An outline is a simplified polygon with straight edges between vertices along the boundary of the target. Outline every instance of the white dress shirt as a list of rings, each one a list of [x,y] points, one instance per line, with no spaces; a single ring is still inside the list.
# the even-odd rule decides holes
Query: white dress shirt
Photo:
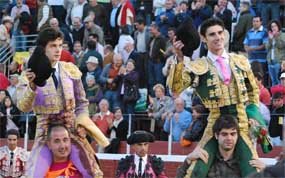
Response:
[[[147,155],[143,156],[145,157],[140,157],[139,156],[135,154],[134,162],[136,166],[135,167],[135,171],[138,176],[139,163],[140,159],[141,158],[142,158],[142,167],[141,174],[143,174],[145,169],[145,167],[147,163]]]
[[[208,51],[208,55],[207,56],[212,62],[216,68],[218,73],[220,77],[220,78],[224,80],[224,79],[220,65],[217,61],[217,58],[220,57],[214,54],[210,51]],[[224,62],[226,66],[226,70],[227,70],[229,74],[231,74],[231,70],[229,62],[229,56],[225,50],[224,50],[221,56],[222,57],[224,58]]]

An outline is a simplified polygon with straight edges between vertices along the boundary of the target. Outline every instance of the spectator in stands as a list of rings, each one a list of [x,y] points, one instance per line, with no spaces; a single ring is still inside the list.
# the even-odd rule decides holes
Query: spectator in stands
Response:
[[[57,18],[53,18],[51,19],[50,19],[49,23],[50,27],[54,28],[56,30],[61,31],[64,35],[64,41],[67,41],[68,43],[69,48],[72,49],[72,43],[73,45],[72,36],[68,29],[63,26],[60,27],[59,24],[59,22]]]
[[[72,20],[71,32],[73,39],[73,41],[79,41],[82,45],[84,37],[84,33],[85,29],[83,23],[82,25],[82,20],[78,17],[73,17]]]
[[[0,26],[0,47],[2,47],[6,45],[10,45],[10,39],[11,41],[10,35],[13,25],[13,19],[9,16],[4,16],[2,20],[2,24]],[[3,56],[2,54],[1,56]]]
[[[176,28],[172,27],[168,28],[167,36],[166,49],[166,50],[164,54],[165,58],[167,58],[174,54],[174,51],[172,43],[173,43],[173,40],[176,34]]]
[[[259,110],[264,119],[265,123],[266,121],[266,126],[268,127],[270,119],[271,119],[271,114],[269,109],[268,106],[267,106],[261,102],[259,102]]]
[[[13,129],[12,130],[8,130],[6,134],[7,140],[7,145],[0,147],[0,177],[5,177],[3,178],[9,177],[14,178],[18,177],[22,177],[24,176],[26,163],[28,159],[28,154],[26,150],[22,148],[17,146],[18,144],[18,140],[20,136],[18,131]]]
[[[88,105],[89,113],[89,114],[91,117],[97,113],[97,106],[99,103],[103,98],[103,93],[99,84],[96,83],[96,81],[97,81],[93,75],[87,74],[86,79],[87,86],[86,89],[86,96],[89,102],[89,107]]]
[[[280,84],[275,85],[270,88],[270,89],[272,96],[276,93],[278,92],[282,93],[283,97],[284,104],[285,102],[285,72],[283,72],[282,74],[281,72],[280,79]]]
[[[51,156],[51,160],[52,162],[48,170],[45,175],[45,177],[82,177],[89,176],[88,174],[81,172],[82,170],[82,166],[81,168],[77,168],[71,160],[70,155],[73,149],[71,146],[71,141],[70,134],[67,127],[63,125],[59,124],[50,126],[48,131],[47,134],[47,143],[48,147],[52,154]],[[84,135],[83,138],[86,136],[86,130],[84,134],[83,132],[80,133]]]
[[[271,113],[272,115],[269,124],[269,129],[268,127],[269,133],[269,135],[272,137],[279,137],[280,139],[279,141],[275,142],[275,145],[282,145],[281,139],[282,141],[283,139],[283,122],[284,118],[285,106],[283,99],[282,93],[281,93],[278,92],[273,95],[272,100],[273,109]],[[276,141],[276,139],[273,140]]]
[[[19,29],[18,28],[19,22],[21,15],[22,12],[27,12],[29,15],[30,13],[29,7],[25,4],[24,5],[23,0],[17,0],[16,3],[16,4],[13,8],[12,6],[11,13],[11,19],[12,17],[14,24],[15,22],[14,29],[15,30]]]
[[[153,6],[154,16],[155,18],[163,12],[165,12],[165,4],[166,0],[153,0]]]
[[[55,17],[58,20],[59,26],[63,26],[65,24],[66,10],[64,7],[64,0],[47,0],[48,4],[52,9],[54,19]]]
[[[75,60],[75,62],[78,68],[79,66],[80,68],[83,59],[84,53],[83,49],[82,48],[81,42],[79,41],[75,41],[73,45],[73,54],[72,54]]]
[[[269,39],[267,44],[266,42],[266,48],[268,52],[267,54],[267,58],[269,75],[271,79],[272,85],[276,85],[279,83],[279,79],[278,79],[282,61],[285,61],[285,48],[284,50],[285,44],[285,35],[282,31],[282,27],[279,21],[277,20],[272,20],[268,25],[268,35]]]
[[[13,101],[14,104],[16,101],[16,90],[18,86],[19,82],[19,77],[21,77],[17,74],[14,74],[9,76],[10,80],[9,79],[10,83],[10,84],[8,88],[7,89],[7,90]]]
[[[108,44],[104,46],[104,54],[103,67],[104,67],[108,64],[112,63],[114,54],[113,47],[109,44]]]
[[[4,64],[0,64],[0,90],[6,90],[9,85],[9,81],[4,72],[4,66],[5,68]]]
[[[137,58],[132,57],[135,61],[137,66],[141,66],[135,68],[141,72],[139,72],[140,76],[141,76],[145,76],[143,78],[141,77],[140,80],[140,87],[145,88],[147,87],[148,71],[147,67],[148,63],[149,56],[148,51],[148,46],[150,42],[151,36],[149,27],[147,27],[144,19],[142,18],[137,18],[135,24],[136,30],[134,33],[134,41],[135,39],[134,46],[134,50],[138,53],[139,57],[139,60],[135,59]]]
[[[172,0],[166,0],[165,3],[165,8],[166,8],[165,12],[163,12],[156,17],[155,22],[159,28],[159,30],[164,37],[166,38],[167,36],[168,28],[174,26],[175,18],[175,13],[174,9],[173,2]]]
[[[114,117],[113,113],[109,111],[109,104],[108,100],[104,99],[102,99],[99,103],[99,112],[95,114],[92,118],[93,121],[101,131],[108,139],[110,135],[109,124],[111,122],[113,122],[114,118]],[[104,152],[104,148],[100,146],[98,148],[98,152],[100,153]]]
[[[52,12],[52,8],[49,6],[45,0],[37,0],[38,7],[37,12],[37,31],[40,31],[45,28],[49,26],[49,22],[50,20],[53,16]]]
[[[250,63],[254,62],[252,61],[257,61],[261,63],[264,74],[264,82],[266,86],[268,83],[268,69],[266,57],[267,53],[265,46],[268,41],[268,37],[266,29],[262,25],[262,18],[259,16],[255,16],[252,21],[252,24],[253,28],[248,31],[245,38],[243,43],[245,49],[248,54],[248,58]]]
[[[241,3],[240,1],[240,16],[234,29],[233,37],[232,50],[235,52],[245,52],[243,42],[247,32],[252,28],[252,20],[253,16],[251,14],[249,10],[250,8],[250,4],[251,3],[242,1]]]
[[[84,77],[88,75],[90,75],[94,76],[95,80],[98,82],[99,82],[100,74],[101,76],[102,69],[99,65],[99,61],[98,58],[97,58],[94,56],[89,56],[87,61],[86,62],[87,69],[88,71]]]
[[[217,140],[218,146],[217,154],[213,158],[209,157],[208,150],[205,150],[198,145],[190,154],[188,154],[186,159],[181,167],[177,171],[177,177],[184,177],[187,173],[188,168],[197,160],[201,159],[203,162],[208,163],[209,161],[213,161],[209,169],[206,173],[207,177],[215,177],[218,173],[222,177],[241,177],[241,169],[239,165],[238,159],[239,158],[235,156],[236,146],[239,136],[238,128],[238,124],[236,120],[233,116],[229,115],[224,115],[217,119],[213,127],[213,134]],[[265,168],[265,164],[259,160],[255,158],[251,158],[249,163],[254,167],[261,169]],[[200,173],[195,176],[201,177]]]
[[[75,1],[74,5],[71,10],[70,17],[71,19],[78,18],[81,20],[82,20],[84,19],[83,15],[84,11],[84,7],[87,6],[87,1],[85,0],[75,0],[76,2]]]
[[[163,127],[168,112],[173,112],[174,110],[174,103],[171,97],[165,95],[165,87],[161,84],[156,84],[153,88],[155,95],[155,96],[153,99],[150,95],[149,97],[149,101],[150,103],[148,107],[148,117],[155,119],[155,126],[154,133],[157,140],[162,140],[167,141],[167,134],[168,133],[164,132]]]
[[[191,18],[191,12],[189,10],[189,6],[187,1],[181,1],[178,5],[177,3],[176,12],[175,19],[174,23],[175,25],[173,26],[177,27],[187,19]]]
[[[114,119],[112,123],[111,120],[107,120],[109,124],[110,135],[110,139],[111,141],[109,146],[105,148],[105,152],[108,153],[118,153],[118,150],[120,145],[120,141],[124,141],[127,139],[128,129],[129,127],[128,120],[124,119],[123,116],[122,111],[120,107],[116,107],[115,109],[114,107]]]
[[[175,102],[175,111],[173,112],[167,111],[168,113],[163,127],[164,131],[169,133],[170,135],[171,133],[172,140],[176,142],[180,140],[181,134],[188,128],[192,121],[192,117],[190,113],[184,109],[185,103],[184,105],[184,100],[180,98],[176,98],[174,102]],[[172,130],[169,129],[173,128],[172,129]],[[172,127],[171,125],[172,123]]]
[[[134,40],[130,33],[128,27],[126,26],[124,26],[120,28],[121,33],[120,34],[118,43],[115,48],[115,52],[121,54],[123,59],[123,63],[126,64],[129,56],[129,52],[126,49],[127,45],[132,44],[134,44]]]
[[[263,76],[261,72],[254,72],[254,77],[255,75],[256,82],[259,88],[259,101],[263,103],[267,106],[270,106],[271,102],[271,97],[270,93],[268,89],[264,87],[263,82]]]
[[[97,34],[98,36],[98,42],[102,44],[103,46],[104,42],[104,33],[101,27],[95,24],[94,24],[93,20],[91,16],[87,16],[84,20],[85,28],[83,41],[83,45],[84,49],[86,49],[88,40],[89,38],[89,34]]]
[[[190,58],[184,55],[183,55],[182,51],[174,51],[174,55],[170,56],[167,60],[162,70],[164,76],[167,77],[166,84],[167,88],[169,89],[169,93],[175,98],[176,98],[180,95],[182,91],[188,87],[190,85],[185,84],[183,80],[180,80],[182,77],[185,70],[184,71],[184,67],[192,60]]]
[[[122,7],[120,1],[121,0],[113,0],[111,1],[112,3],[112,7],[113,5],[110,15],[110,29],[112,40],[112,44],[113,48],[117,43],[119,38],[119,31],[118,20],[118,16]]]
[[[114,78],[114,82],[117,86],[117,96],[119,96],[121,104],[124,114],[134,114],[135,110],[135,105],[137,101],[139,98],[139,93],[138,88],[139,88],[138,84],[139,80],[139,76],[137,71],[135,71],[135,64],[134,60],[130,59],[126,64],[126,67],[121,67],[119,72],[115,79]]]
[[[181,144],[181,141],[185,143],[187,142],[189,144],[185,145],[182,144],[182,146],[188,146],[193,142],[199,142],[202,137],[205,129],[207,125],[207,117],[208,117],[206,108],[202,105],[196,105],[191,108],[192,110],[192,116],[193,120],[190,125],[181,136],[180,142]]]
[[[227,9],[227,6],[228,0],[218,0],[218,2],[214,7],[214,12],[213,16],[221,19],[224,23],[225,27],[231,36],[232,20],[232,14],[231,10]]]
[[[145,131],[139,130],[134,132],[128,137],[127,142],[127,143],[133,147],[135,151],[134,155],[128,156],[124,158],[119,161],[118,166],[116,173],[116,178],[133,177],[154,177],[165,178],[167,177],[164,172],[164,165],[163,161],[159,158],[153,155],[149,155],[148,152],[149,148],[149,144],[150,142],[154,142],[155,139],[153,135]]]
[[[87,64],[86,62],[90,56],[96,57],[98,61],[99,67],[103,66],[102,65],[102,57],[96,50],[96,42],[92,40],[89,40],[87,44],[87,48],[88,50],[84,55],[82,59],[81,64],[79,68],[82,73],[83,73],[83,76],[85,76],[88,71]],[[86,80],[84,78],[82,79]]]
[[[7,96],[10,97],[9,92],[8,91],[4,89],[0,89],[0,107],[4,106],[2,105],[5,97]]]
[[[260,13],[263,20],[263,25],[266,26],[270,20],[279,20],[280,16],[280,1],[278,0],[259,0],[258,3],[256,3],[258,13]]]
[[[83,18],[87,17],[90,11],[93,11],[95,15],[94,23],[99,26],[105,31],[107,22],[107,12],[104,6],[98,3],[97,0],[89,0],[89,2],[88,4],[84,6],[83,11]]]
[[[115,54],[113,57],[113,61],[111,64],[107,64],[103,69],[103,70],[100,76],[100,81],[101,83],[104,87],[104,96],[110,103],[110,108],[113,109],[116,107],[120,106],[119,99],[118,101],[117,93],[116,91],[118,86],[114,83],[114,80],[119,73],[121,66],[122,68],[123,61],[122,56],[119,54]]]
[[[149,55],[150,57],[148,61],[148,87],[151,94],[153,97],[153,93],[151,89],[152,89],[155,84],[159,83],[163,84],[165,83],[165,79],[162,73],[162,69],[165,63],[165,59],[163,54],[162,51],[165,51],[166,43],[166,42],[165,38],[161,34],[159,30],[159,28],[156,24],[152,24],[150,28],[150,31],[153,36],[153,37],[150,42],[149,47]]]
[[[133,28],[135,16],[135,11],[133,5],[131,4],[129,0],[120,0],[121,5],[121,9],[120,10],[117,18],[118,26],[120,27],[127,26],[129,30],[130,34],[132,34],[134,30],[134,26]]]
[[[102,44],[98,41],[99,38],[97,34],[96,33],[92,33],[87,37],[89,37],[88,40],[92,40],[96,42],[96,50],[101,56],[102,58],[104,55],[104,48]],[[100,65],[102,68],[102,61],[100,61]]]
[[[208,5],[206,4],[206,0],[195,0],[197,1],[192,1],[191,6],[191,16],[193,20],[195,27],[196,25],[197,30],[198,28],[204,20],[205,20],[211,17],[213,13],[212,8]]]
[[[3,138],[5,137],[5,134],[7,130],[14,129],[19,130],[19,124],[20,112],[18,108],[13,103],[10,97],[8,96],[6,96],[3,100],[3,104],[1,108],[0,109],[0,116],[1,114],[0,121],[0,126],[1,129],[0,134],[1,132],[0,137]]]
[[[16,61],[12,61],[9,65],[8,67],[9,71],[9,73],[10,75],[15,74],[16,74],[20,75],[21,73],[19,66],[19,65]]]

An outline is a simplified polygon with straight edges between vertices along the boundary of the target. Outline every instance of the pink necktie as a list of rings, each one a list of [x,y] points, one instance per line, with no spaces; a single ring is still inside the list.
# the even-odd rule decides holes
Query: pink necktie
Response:
[[[228,85],[230,82],[230,74],[226,67],[226,65],[224,61],[224,58],[220,56],[217,58],[217,62],[219,63],[221,70],[224,80],[224,84]]]

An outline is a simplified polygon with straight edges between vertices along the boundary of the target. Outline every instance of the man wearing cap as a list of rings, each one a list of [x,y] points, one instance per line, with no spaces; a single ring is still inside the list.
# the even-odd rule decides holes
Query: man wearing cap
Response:
[[[283,102],[285,102],[285,72],[283,72],[282,74],[281,72],[280,79],[280,84],[272,86],[270,89],[272,96],[276,93],[279,92],[283,95]]]
[[[13,26],[13,19],[9,16],[4,16],[2,20],[2,24],[0,26],[0,47],[4,45],[10,44],[10,32]]]
[[[98,35],[98,42],[102,44],[103,46],[104,42],[104,33],[101,27],[95,24],[92,17],[90,15],[88,16],[84,19],[85,28],[83,41],[83,45],[84,49],[86,49],[87,43],[89,36],[89,34],[94,33]]]
[[[164,164],[161,158],[152,155],[148,155],[149,144],[150,142],[154,142],[155,139],[153,135],[145,131],[141,130],[133,132],[129,137],[128,136],[127,143],[132,146],[135,152],[135,154],[133,155],[127,156],[119,161],[117,170],[116,174],[116,178],[129,178],[136,177],[141,178],[145,177],[162,178],[167,178],[167,177],[164,172]]]
[[[86,74],[87,75],[82,76],[85,78],[85,76],[90,75],[94,76],[96,82],[100,81],[99,80],[100,75],[102,71],[101,67],[98,66],[99,61],[97,60],[99,59],[94,56],[89,56],[87,62],[86,60],[86,64],[88,71]]]

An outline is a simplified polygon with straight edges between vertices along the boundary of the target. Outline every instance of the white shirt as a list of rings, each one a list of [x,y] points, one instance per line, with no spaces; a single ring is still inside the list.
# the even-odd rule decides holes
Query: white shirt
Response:
[[[73,7],[71,11],[71,19],[73,19],[75,17],[79,17],[81,20],[83,16],[83,9],[84,5],[88,2],[85,1],[84,3],[80,4],[78,4],[74,6]]]
[[[63,6],[64,4],[64,0],[48,0],[48,5],[55,6]]]
[[[43,14],[42,19],[41,18],[38,24],[37,28],[39,28],[44,24],[45,24],[48,19],[49,15],[49,8],[51,8],[47,6],[49,5],[44,5],[43,9],[41,10],[43,10]]]
[[[139,156],[135,154],[134,162],[136,166],[135,169],[136,174],[138,175],[139,164],[140,158]],[[147,156],[146,154],[143,158],[142,156],[142,167],[141,174],[143,174],[145,169],[145,167],[147,163]]]
[[[220,65],[217,61],[217,58],[220,57],[214,54],[210,51],[208,51],[208,55],[207,56],[212,62],[216,68],[219,75],[221,79],[225,79],[224,78],[221,71],[222,71]],[[224,50],[221,56],[222,58],[223,56],[226,67],[226,69],[230,75],[231,73],[231,71],[229,63],[229,56],[225,50]]]
[[[138,52],[145,52],[147,51],[145,42],[145,38],[146,28],[144,28],[144,30],[142,32],[138,31],[137,40],[136,48]]]

